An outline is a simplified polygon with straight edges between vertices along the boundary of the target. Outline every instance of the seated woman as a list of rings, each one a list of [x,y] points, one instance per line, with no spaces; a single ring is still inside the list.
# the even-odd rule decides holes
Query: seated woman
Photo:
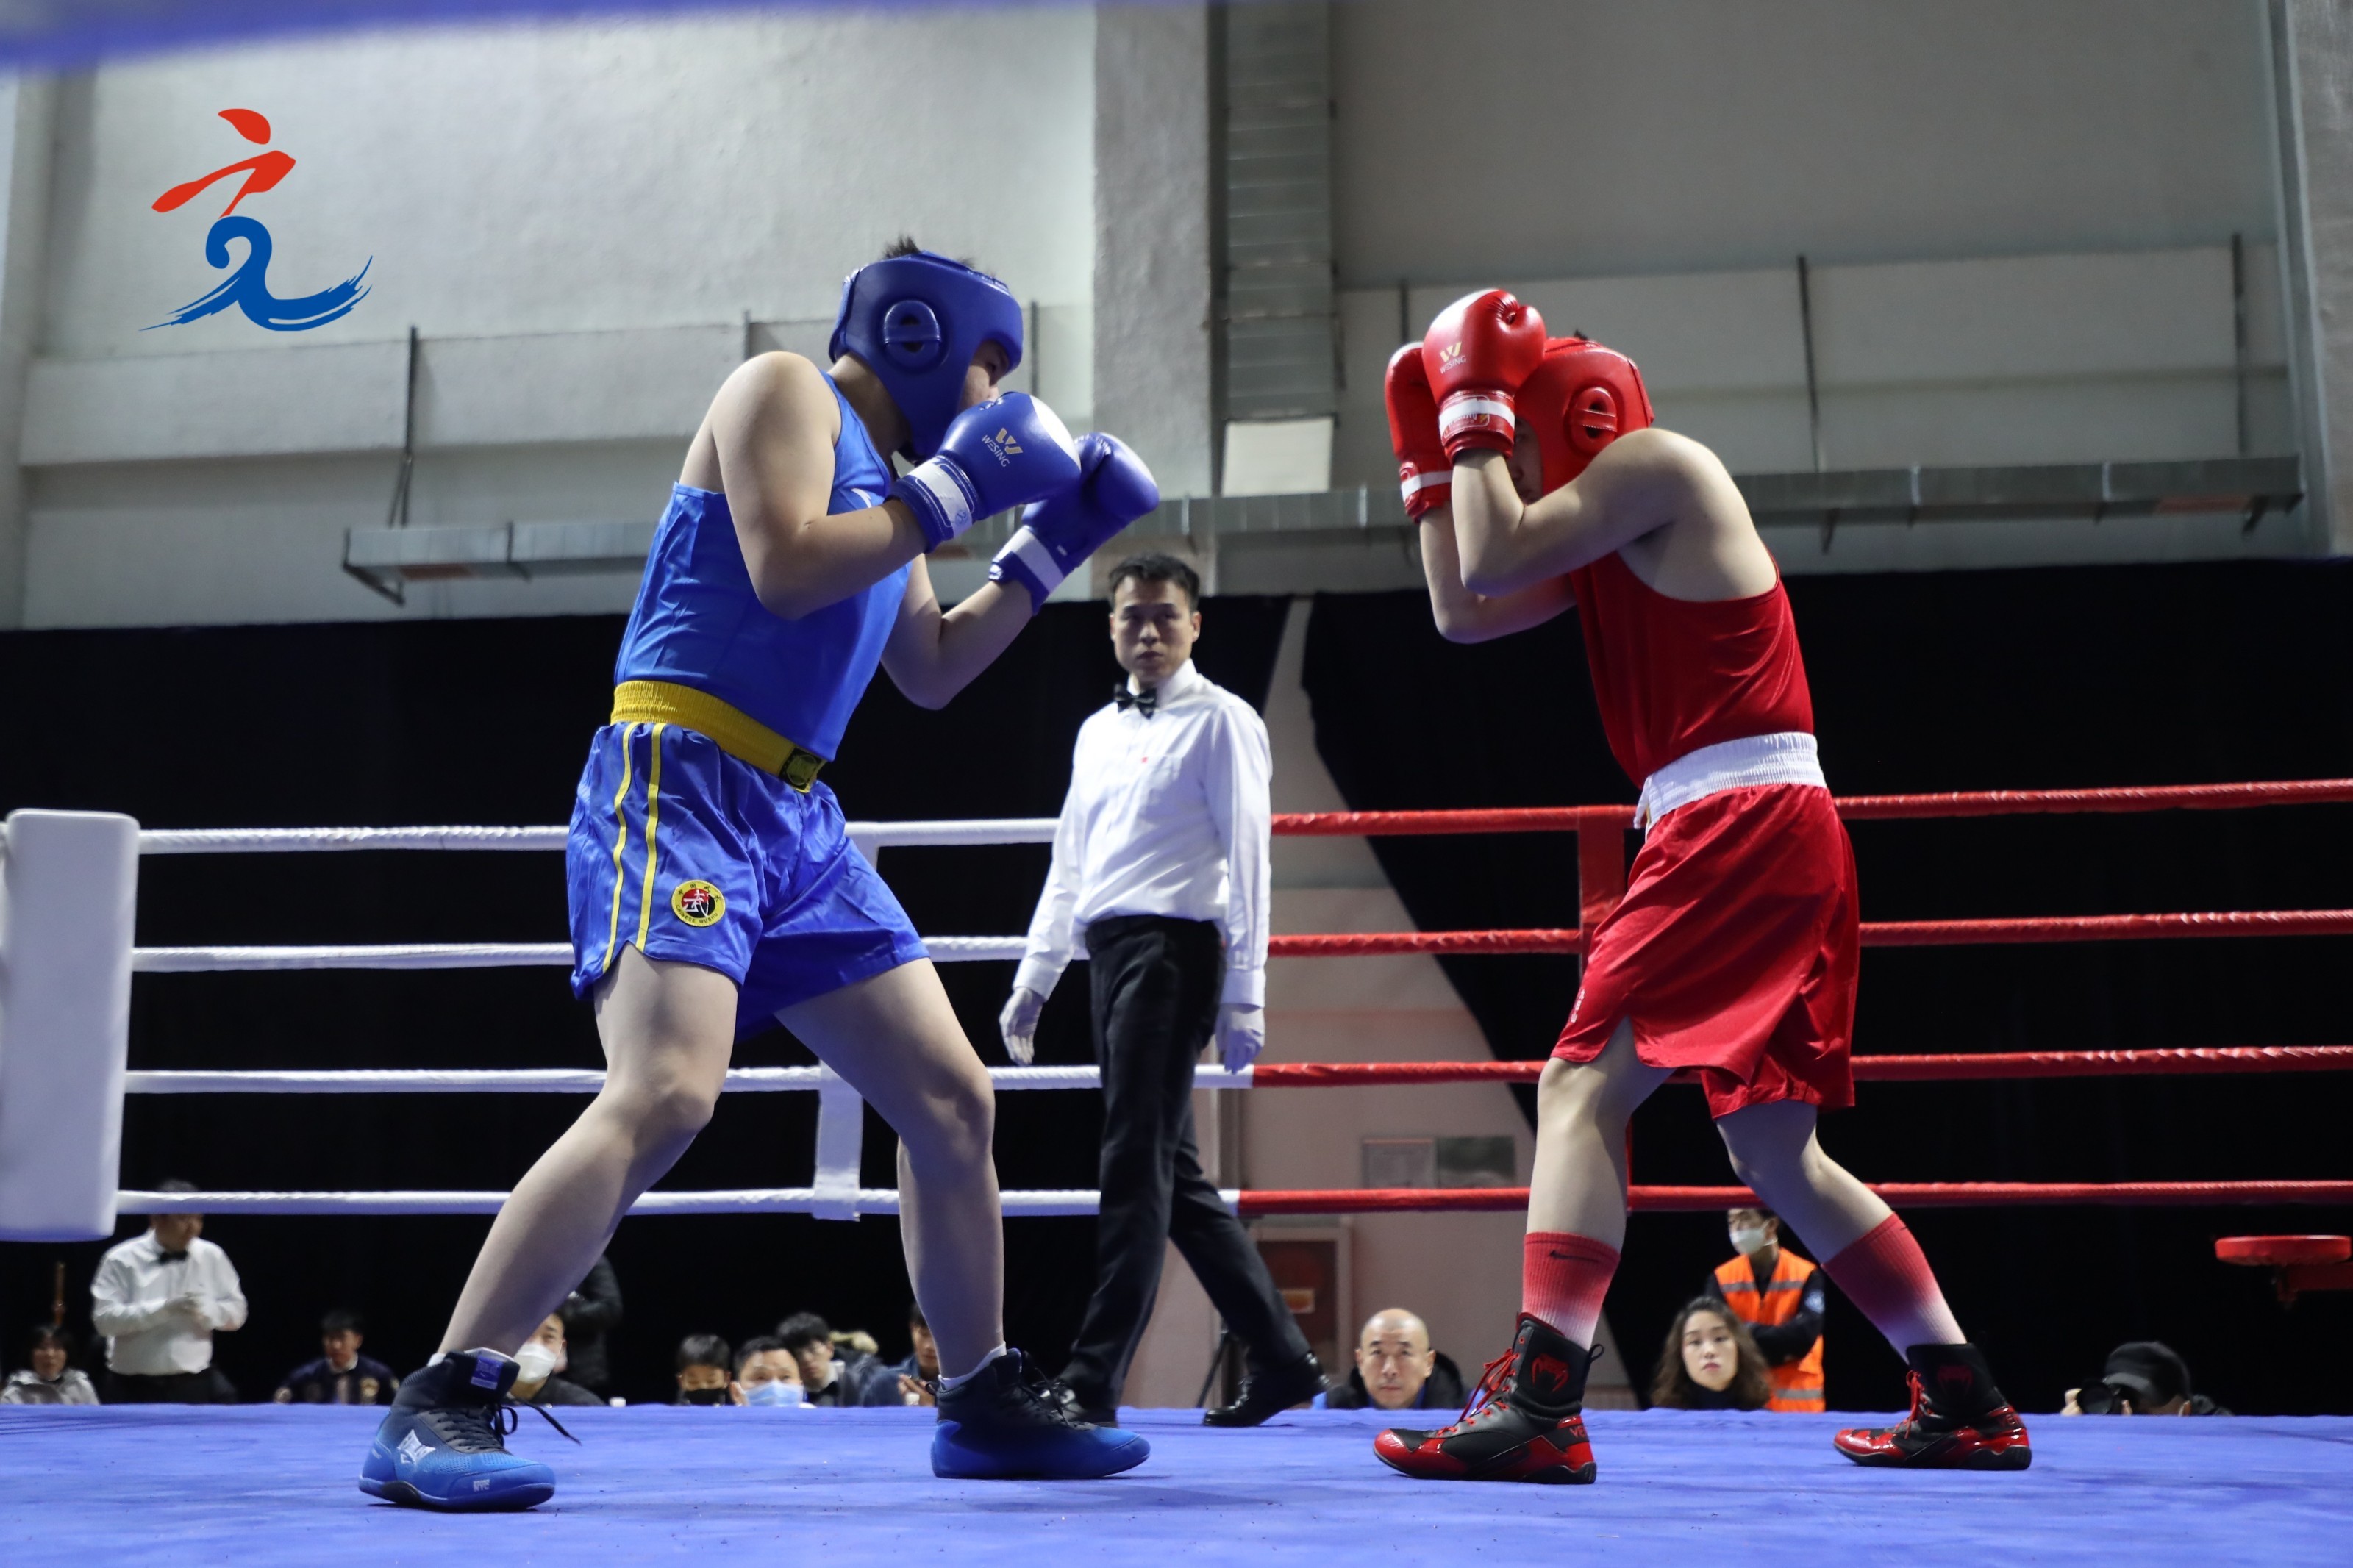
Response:
[[[25,1405],[96,1405],[100,1402],[88,1374],[69,1365],[72,1343],[63,1331],[45,1326],[35,1328],[30,1337],[30,1367],[12,1373],[0,1392],[0,1404]]]
[[[1704,1296],[1691,1301],[1676,1315],[1668,1332],[1650,1395],[1652,1406],[1693,1410],[1757,1410],[1765,1408],[1771,1393],[1770,1368],[1746,1325],[1713,1297]]]

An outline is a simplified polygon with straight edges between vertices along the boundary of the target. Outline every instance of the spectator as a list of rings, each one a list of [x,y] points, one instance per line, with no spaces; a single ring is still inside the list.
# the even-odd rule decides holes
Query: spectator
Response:
[[[1460,1408],[1465,1401],[1460,1372],[1451,1359],[1432,1348],[1427,1325],[1418,1316],[1403,1309],[1388,1309],[1376,1313],[1364,1324],[1355,1353],[1355,1367],[1345,1384],[1332,1389],[1316,1402],[1319,1407],[1340,1409],[1377,1408],[1387,1410]]]
[[[836,1344],[830,1329],[824,1318],[804,1311],[788,1317],[777,1326],[776,1339],[790,1352],[797,1364],[807,1404],[822,1406],[855,1406],[867,1403],[865,1395],[871,1384],[881,1383],[896,1393],[896,1381],[876,1357]]]
[[[104,1403],[235,1403],[237,1392],[213,1363],[213,1334],[240,1329],[247,1321],[248,1306],[237,1272],[219,1246],[201,1238],[202,1215],[173,1211],[154,1215],[146,1233],[114,1247],[104,1255],[91,1284],[93,1326],[108,1338],[107,1370],[100,1390]],[[162,1194],[187,1194],[196,1189],[184,1180],[159,1183]]]
[[[603,1394],[610,1383],[607,1334],[620,1325],[624,1310],[617,1276],[607,1258],[601,1254],[579,1286],[570,1293],[557,1310],[565,1324],[569,1360],[567,1374],[571,1382]]]
[[[390,1405],[399,1380],[385,1364],[359,1354],[364,1341],[362,1319],[354,1312],[332,1310],[321,1320],[322,1356],[299,1367],[283,1378],[273,1397],[277,1403],[328,1403],[341,1405]]]
[[[1770,1371],[1772,1388],[1766,1408],[1784,1412],[1824,1412],[1823,1331],[1826,1305],[1824,1278],[1814,1264],[1779,1246],[1778,1216],[1759,1206],[1728,1209],[1727,1225],[1736,1256],[1716,1268],[1707,1286],[1709,1293],[1743,1321]]]
[[[730,1387],[730,1397],[736,1405],[801,1405],[807,1403],[798,1360],[780,1338],[763,1336],[747,1341],[737,1352],[735,1380]]]
[[[516,1400],[558,1406],[589,1406],[605,1405],[606,1401],[593,1392],[560,1375],[569,1365],[564,1320],[559,1312],[546,1318],[530,1339],[517,1351],[515,1358],[521,1368],[512,1392]]]
[[[2228,1415],[2232,1413],[2206,1395],[2194,1394],[2187,1363],[2168,1346],[2159,1342],[2132,1342],[2118,1346],[2109,1354],[2099,1381],[2084,1387],[2067,1389],[2062,1415]]]
[[[1767,1408],[1772,1391],[1771,1371],[1746,1324],[1712,1294],[1695,1299],[1678,1312],[1667,1336],[1651,1393],[1651,1405],[1668,1408],[1703,1410],[1755,1410]]]
[[[681,1340],[676,1353],[677,1394],[672,1403],[678,1405],[713,1405],[730,1403],[731,1350],[724,1340],[714,1334],[696,1334]]]
[[[34,1329],[30,1338],[30,1367],[12,1373],[0,1390],[0,1404],[96,1405],[100,1402],[97,1391],[87,1374],[70,1365],[71,1344],[63,1330],[46,1326]]]
[[[913,1348],[909,1357],[870,1380],[863,1403],[870,1405],[908,1405],[934,1406],[937,1399],[931,1385],[940,1375],[936,1344],[919,1304],[910,1304],[908,1327]]]

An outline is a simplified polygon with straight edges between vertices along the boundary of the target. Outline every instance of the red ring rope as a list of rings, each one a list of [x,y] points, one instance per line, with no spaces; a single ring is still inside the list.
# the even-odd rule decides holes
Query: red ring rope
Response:
[[[2173,939],[2222,936],[2307,936],[2353,933],[2353,910],[2198,912],[1868,922],[1861,925],[1861,944],[1865,947],[1912,947]],[[1583,952],[1583,932],[1576,927],[1483,931],[1276,935],[1270,939],[1270,957],[1366,956],[1406,953],[1441,955],[1574,954]]]
[[[2353,778],[2207,784],[2021,791],[1957,792],[1840,797],[1836,807],[1846,820],[1968,817],[2038,814],[2132,813],[2174,809],[2217,810],[2266,805],[2353,803]],[[1273,832],[1289,836],[1410,836],[1627,829],[1633,824],[1631,805],[1280,814],[1273,818]]]
[[[1905,1082],[2136,1076],[2198,1076],[2226,1073],[2353,1070],[2353,1045],[2092,1051],[1858,1056],[1852,1059],[1856,1080]],[[1359,1063],[1260,1063],[1251,1069],[1252,1089],[1389,1086],[1464,1082],[1535,1083],[1546,1064],[1541,1060]]]
[[[2100,1205],[2353,1205],[2353,1181],[2222,1181],[2215,1182],[2069,1183],[1873,1183],[1873,1190],[1896,1208],[1938,1207]],[[1240,1215],[1404,1212],[1517,1212],[1526,1209],[1527,1188],[1246,1190],[1237,1194]],[[1636,1185],[1630,1189],[1630,1207],[1636,1212],[1701,1212],[1756,1205],[1757,1197],[1747,1187]]]

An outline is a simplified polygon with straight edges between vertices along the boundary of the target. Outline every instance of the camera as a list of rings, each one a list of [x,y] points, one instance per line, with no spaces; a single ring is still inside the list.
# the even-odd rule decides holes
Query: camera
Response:
[[[2088,1415],[2110,1415],[2123,1414],[2123,1404],[2133,1396],[2130,1391],[2106,1382],[2095,1382],[2078,1390],[2075,1395],[2077,1407],[2081,1414]]]

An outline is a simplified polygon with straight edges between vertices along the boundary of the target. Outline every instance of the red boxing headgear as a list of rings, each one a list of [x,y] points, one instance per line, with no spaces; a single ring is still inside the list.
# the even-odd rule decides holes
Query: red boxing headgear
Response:
[[[1517,395],[1520,423],[1537,436],[1542,456],[1543,491],[1547,494],[1576,479],[1602,449],[1622,434],[1651,426],[1655,418],[1638,368],[1624,355],[1582,337],[1547,340],[1545,359]]]

